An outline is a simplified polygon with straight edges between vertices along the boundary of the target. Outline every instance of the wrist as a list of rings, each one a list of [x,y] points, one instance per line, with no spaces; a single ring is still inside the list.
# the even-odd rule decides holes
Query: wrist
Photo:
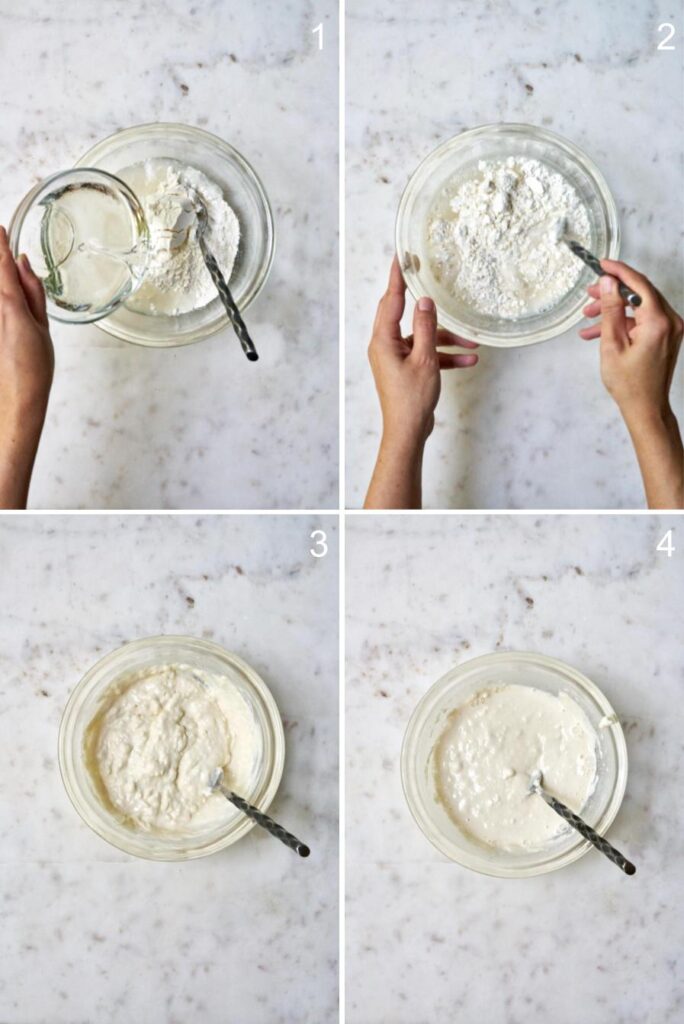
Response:
[[[432,411],[428,416],[415,416],[407,415],[401,418],[383,416],[382,442],[389,447],[401,449],[405,451],[422,451],[432,431],[434,424],[434,415]]]
[[[670,433],[677,430],[677,422],[669,402],[665,401],[662,405],[651,402],[633,402],[620,404],[620,411],[629,429],[632,434],[653,433]]]
[[[406,460],[413,460],[417,458],[422,458],[428,433],[426,432],[396,427],[383,426],[380,449],[383,453],[398,456]]]

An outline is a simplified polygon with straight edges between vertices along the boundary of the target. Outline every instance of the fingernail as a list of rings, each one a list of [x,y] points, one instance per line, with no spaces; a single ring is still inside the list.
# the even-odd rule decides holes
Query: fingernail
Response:
[[[29,269],[31,269],[31,265],[28,257],[25,253],[21,253],[19,257],[19,260],[23,261],[24,265]]]
[[[434,309],[434,303],[432,299],[428,297],[421,297],[418,302],[418,310],[422,312],[432,312]]]
[[[609,275],[602,275],[600,278],[600,291],[602,294],[609,295],[614,293],[616,283],[614,278]]]

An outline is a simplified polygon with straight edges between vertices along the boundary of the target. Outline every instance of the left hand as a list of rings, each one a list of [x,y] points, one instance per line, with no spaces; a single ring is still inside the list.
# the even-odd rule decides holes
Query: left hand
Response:
[[[405,308],[406,286],[396,255],[393,261],[387,290],[378,307],[368,352],[383,414],[383,437],[386,442],[402,441],[419,445],[424,444],[434,427],[434,413],[441,389],[440,370],[473,366],[478,360],[477,353],[445,353],[438,351],[437,346],[458,346],[468,349],[477,349],[477,343],[457,336],[448,331],[438,328],[435,305],[431,298],[420,298],[414,311],[412,334],[404,338],[401,332],[401,319]]]

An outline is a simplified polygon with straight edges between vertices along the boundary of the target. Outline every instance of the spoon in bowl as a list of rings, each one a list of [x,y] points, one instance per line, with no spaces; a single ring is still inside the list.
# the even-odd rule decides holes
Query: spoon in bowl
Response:
[[[206,204],[195,190],[192,199],[197,219],[197,232],[196,236],[206,266],[209,272],[233,327],[248,360],[256,361],[259,357],[240,312],[216,260],[209,248],[206,238],[206,231],[208,223],[208,216]]]
[[[596,256],[586,249],[570,236],[567,222],[564,218],[555,226],[555,235],[556,241],[561,242],[568,246],[571,252],[583,262],[599,277],[606,274]],[[618,282],[619,293],[633,308],[641,305],[642,300],[640,296],[622,282]]]
[[[596,848],[628,875],[634,875],[637,868],[630,862],[617,850],[584,821],[564,804],[545,790],[542,785],[542,774],[540,770],[536,770],[530,776],[529,791],[540,795],[548,805]]]
[[[298,853],[302,857],[309,857],[310,849],[271,818],[243,799],[223,784],[223,768],[216,768],[211,774],[209,781],[210,789],[218,791],[245,814],[291,849]]]

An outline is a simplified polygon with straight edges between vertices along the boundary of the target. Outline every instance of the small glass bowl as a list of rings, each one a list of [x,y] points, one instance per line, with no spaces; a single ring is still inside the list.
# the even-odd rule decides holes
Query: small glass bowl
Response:
[[[64,202],[58,198],[64,196],[66,202],[77,190],[85,196],[94,196],[109,204],[108,212],[118,223],[118,230],[123,233],[120,243],[124,249],[137,249],[140,254],[128,263],[121,259],[89,253],[88,274],[91,279],[94,271],[92,261],[105,260],[107,285],[96,302],[88,294],[88,301],[69,306],[54,297],[52,289],[46,284],[47,313],[52,319],[68,323],[91,323],[109,315],[136,291],[144,277],[148,231],[143,210],[137,198],[126,183],[107,172],[91,168],[84,168],[54,174],[38,183],[21,201],[10,222],[8,233],[9,246],[15,258],[25,252],[35,273],[46,283],[52,273],[66,271],[79,256],[80,243],[107,245],[106,239],[94,237],[88,224],[75,224],[70,215],[63,212]],[[53,245],[55,220],[61,229],[59,251],[55,251]],[[82,234],[76,236],[80,226]],[[54,271],[47,265],[53,263]]]
[[[547,130],[524,124],[490,124],[466,131],[442,144],[426,157],[411,176],[400,201],[396,224],[396,250],[408,288],[415,299],[428,294],[435,301],[440,325],[460,335],[494,347],[514,347],[533,344],[556,337],[569,329],[582,318],[582,310],[587,301],[586,288],[596,276],[585,266],[574,288],[555,306],[540,313],[514,320],[482,315],[459,304],[432,275],[428,251],[428,220],[433,203],[441,190],[452,177],[469,174],[480,160],[505,160],[509,155],[536,159],[563,175],[574,187],[587,208],[591,229],[590,250],[599,258],[616,258],[619,253],[619,230],[617,208],[603,175],[589,157],[571,142]]]
[[[433,845],[448,858],[477,872],[498,877],[526,877],[553,871],[573,862],[593,847],[572,829],[562,833],[541,851],[499,851],[480,842],[460,829],[437,798],[434,780],[434,747],[443,731],[449,714],[481,689],[510,684],[534,687],[556,695],[562,691],[568,694],[586,714],[598,737],[598,774],[596,786],[581,814],[600,835],[604,835],[617,815],[625,791],[628,765],[624,733],[613,709],[596,685],[572,667],[553,658],[529,652],[499,652],[473,659],[450,670],[428,690],[413,712],[405,734],[401,755],[402,784],[409,808],[418,825]]]
[[[173,861],[194,859],[214,853],[237,841],[253,828],[255,823],[238,810],[219,825],[181,835],[133,831],[100,797],[92,775],[85,762],[86,731],[110,688],[117,680],[132,673],[164,664],[185,664],[205,672],[228,677],[251,707],[261,731],[262,746],[252,791],[242,794],[246,800],[265,812],[276,794],[283,772],[285,747],[283,727],[277,706],[267,686],[252,668],[236,655],[209,641],[183,636],[159,636],[134,641],[106,655],[85,674],[70,696],[62,717],[59,736],[59,765],[66,791],[84,822],[102,838],[126,853],[150,860]]]
[[[151,159],[167,158],[196,167],[221,187],[228,203],[234,210],[240,223],[241,237],[235,264],[229,281],[230,291],[242,313],[258,295],[266,281],[274,258],[275,236],[272,211],[264,188],[252,167],[238,151],[221,139],[205,131],[186,125],[170,123],[153,123],[122,130],[96,144],[75,163],[77,167],[94,167],[116,175],[131,165]],[[201,309],[173,317],[162,315],[145,315],[128,309],[123,305],[97,324],[101,329],[122,340],[147,346],[168,347],[196,342],[221,330],[230,322],[218,296]]]

